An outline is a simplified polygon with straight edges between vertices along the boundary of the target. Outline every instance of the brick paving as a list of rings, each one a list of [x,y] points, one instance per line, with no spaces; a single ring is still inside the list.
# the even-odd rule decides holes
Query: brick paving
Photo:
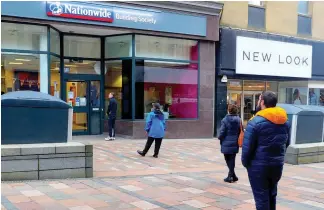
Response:
[[[123,209],[127,210],[138,209],[148,210],[152,209],[189,210],[193,209],[216,210],[232,209],[239,210],[247,210],[254,209],[254,202],[246,172],[240,162],[240,155],[237,156],[236,173],[240,179],[237,183],[231,184],[224,183],[223,179],[228,172],[217,140],[164,140],[162,146],[161,153],[158,159],[152,158],[153,147],[146,157],[137,156],[136,150],[143,148],[145,140],[130,140],[124,139],[111,142],[104,142],[101,137],[76,137],[75,141],[91,141],[94,145],[94,179],[79,179],[57,180],[13,182],[2,182],[1,189],[2,196],[1,203],[1,209],[14,210],[18,209],[25,210],[35,210],[39,209],[54,210],[66,209],[75,210],[110,210]],[[285,165],[283,177],[279,185],[278,204],[278,210],[299,210],[324,209],[324,163],[297,166]]]

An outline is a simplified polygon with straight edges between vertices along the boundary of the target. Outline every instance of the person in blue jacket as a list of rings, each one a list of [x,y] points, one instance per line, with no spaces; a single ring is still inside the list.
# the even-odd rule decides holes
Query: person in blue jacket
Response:
[[[261,109],[248,123],[244,135],[242,150],[242,164],[247,170],[250,183],[253,193],[257,210],[276,210],[276,205],[277,187],[282,175],[286,149],[289,145],[289,141],[290,137],[289,133],[290,129],[286,111],[280,107],[276,107],[277,102],[277,98],[276,94],[270,91],[266,91],[261,96],[259,102]]]
[[[240,133],[241,120],[239,116],[237,115],[238,113],[238,109],[236,105],[229,105],[228,110],[228,115],[225,116],[221,122],[221,125],[219,134],[218,138],[220,141],[221,147],[221,151],[224,155],[225,160],[229,170],[227,178],[224,179],[224,181],[230,183],[238,181],[238,177],[236,175],[234,170],[235,166],[235,162],[236,154],[238,153],[239,149],[238,140]]]
[[[147,132],[148,136],[148,138],[145,147],[143,151],[138,150],[137,152],[142,156],[145,156],[154,141],[155,141],[155,148],[153,157],[158,158],[159,151],[161,146],[162,140],[164,137],[166,128],[166,124],[163,112],[161,112],[159,103],[154,103],[153,105],[153,109],[148,115],[146,121],[145,131]]]

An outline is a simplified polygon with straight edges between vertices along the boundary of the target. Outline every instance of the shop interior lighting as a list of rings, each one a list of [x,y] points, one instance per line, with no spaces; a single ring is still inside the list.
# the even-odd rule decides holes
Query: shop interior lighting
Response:
[[[24,59],[14,59],[17,61],[23,61],[30,62],[32,60]]]
[[[67,65],[64,66],[68,67],[76,67],[76,65],[72,65],[67,64]]]
[[[24,63],[18,62],[9,62],[10,65],[22,65]]]

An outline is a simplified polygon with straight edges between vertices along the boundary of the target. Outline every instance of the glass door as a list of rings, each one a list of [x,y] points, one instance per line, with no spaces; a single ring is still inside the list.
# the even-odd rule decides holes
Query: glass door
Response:
[[[72,131],[74,135],[79,134],[100,134],[101,130],[101,122],[100,89],[100,81],[80,80],[70,80],[66,82],[66,102],[70,104],[73,108],[73,124]]]
[[[73,134],[79,133],[82,134],[88,134],[88,127],[89,101],[87,100],[88,90],[88,82],[86,81],[67,81],[66,84],[66,102],[70,104],[73,108],[73,124],[72,128]]]
[[[91,135],[99,135],[101,132],[101,111],[103,110],[101,107],[100,98],[101,100],[100,93],[101,88],[100,83],[100,81],[89,81],[90,92],[90,96],[89,119],[90,131],[89,131]]]

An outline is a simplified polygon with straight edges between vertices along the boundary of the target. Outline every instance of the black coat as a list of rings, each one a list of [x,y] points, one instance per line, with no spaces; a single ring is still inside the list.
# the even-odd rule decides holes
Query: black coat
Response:
[[[109,101],[109,103],[107,113],[109,118],[114,118],[112,119],[116,118],[117,112],[117,102],[115,98],[111,98]]]
[[[240,132],[241,119],[236,115],[226,115],[222,121],[221,122],[221,126],[218,139],[220,140],[221,146],[221,152],[224,154],[234,154],[238,153],[239,149],[238,140]]]

